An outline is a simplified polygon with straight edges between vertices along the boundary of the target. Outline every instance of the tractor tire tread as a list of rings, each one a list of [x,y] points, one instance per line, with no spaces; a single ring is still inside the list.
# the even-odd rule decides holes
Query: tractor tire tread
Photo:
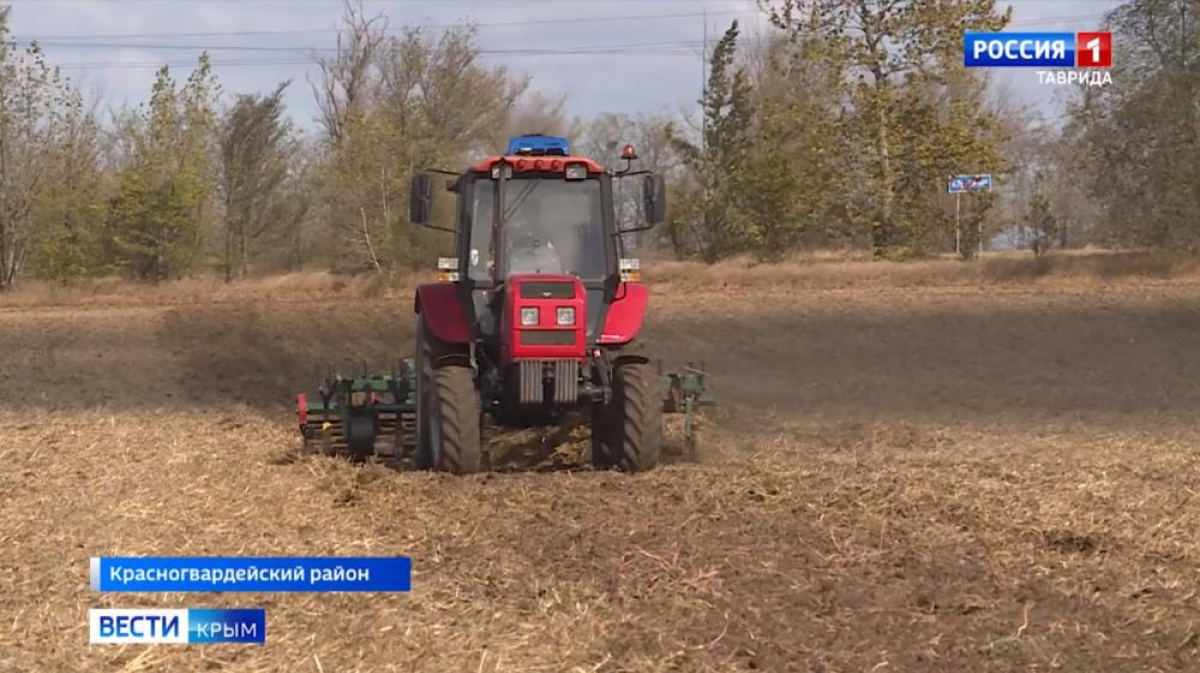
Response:
[[[434,453],[428,428],[429,411],[423,407],[425,402],[423,388],[434,380],[433,360],[435,356],[435,345],[422,316],[418,316],[416,335],[416,352],[415,365],[418,382],[416,395],[417,401],[416,445],[415,462],[417,469],[428,470],[434,468]]]
[[[613,400],[609,408],[598,414],[594,422],[593,461],[595,466],[602,469],[613,467],[626,472],[639,472],[655,468],[660,461],[662,448],[662,407],[658,389],[658,376],[649,362],[630,361],[621,363],[613,370]]]
[[[482,466],[479,399],[475,388],[472,369],[461,366],[445,366],[435,370],[434,374],[436,394],[439,404],[442,444],[438,469],[455,474],[471,474],[479,472]]]
[[[418,470],[437,470],[460,474],[479,472],[482,466],[482,451],[479,398],[475,387],[472,369],[468,366],[453,364],[436,365],[436,359],[454,351],[452,347],[441,342],[427,330],[423,317],[418,317],[416,366],[418,378],[416,432],[417,436],[415,462]],[[439,422],[436,433],[431,426],[433,422]],[[441,446],[434,446],[439,437]]]

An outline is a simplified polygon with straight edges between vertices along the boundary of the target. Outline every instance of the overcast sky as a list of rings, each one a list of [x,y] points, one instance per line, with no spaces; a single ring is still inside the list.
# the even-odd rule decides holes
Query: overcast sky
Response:
[[[711,42],[736,18],[751,32],[769,30],[753,0],[367,0],[368,13],[385,13],[393,29],[409,25],[445,25],[467,20],[476,23],[487,60],[531,76],[535,89],[567,98],[569,113],[584,116],[605,112],[675,112],[695,104],[701,84],[701,58],[705,21]],[[210,50],[215,72],[228,93],[265,92],[282,80],[293,80],[287,100],[294,116],[305,127],[311,124],[315,107],[306,77],[314,71],[309,63],[314,50],[327,52],[335,45],[335,28],[342,10],[342,0],[14,0],[10,28],[15,38],[40,40],[53,63],[62,66],[64,73],[112,106],[146,100],[155,68],[169,62],[180,81],[185,78],[201,49]],[[1086,30],[1096,28],[1104,11],[1118,4],[1117,0],[1008,0],[998,4],[1014,6],[1014,30]],[[1006,93],[1052,119],[1058,112],[1053,90],[1039,85],[1033,70],[1006,70],[996,74]],[[536,56],[504,53],[534,46],[578,52]]]

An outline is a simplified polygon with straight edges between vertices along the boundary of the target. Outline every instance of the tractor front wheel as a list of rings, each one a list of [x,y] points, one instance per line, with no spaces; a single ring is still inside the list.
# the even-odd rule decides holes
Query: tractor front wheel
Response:
[[[446,352],[447,348],[427,331],[423,320],[419,320],[417,338],[417,467],[421,469],[433,469],[459,474],[478,473],[482,466],[482,448],[480,428],[480,402],[472,370],[467,363],[445,362],[438,366],[437,358]]]
[[[613,394],[610,404],[596,407],[593,413],[592,442],[593,465],[601,469],[615,468],[629,472],[637,472],[652,469],[660,462],[662,443],[662,400],[659,391],[659,380],[655,369],[649,362],[621,361],[614,367],[612,380]]]

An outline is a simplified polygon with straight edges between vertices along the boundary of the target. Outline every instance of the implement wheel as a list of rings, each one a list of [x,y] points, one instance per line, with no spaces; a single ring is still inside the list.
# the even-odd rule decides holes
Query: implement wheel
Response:
[[[616,468],[630,473],[653,469],[660,461],[662,446],[662,401],[656,369],[649,362],[619,361],[613,371],[613,395],[610,405],[595,407],[593,414],[592,441],[592,457],[594,466],[600,469]]]
[[[462,358],[445,356],[455,354],[454,349],[439,341],[426,329],[423,318],[418,318],[416,363],[417,373],[417,442],[416,461],[418,469],[433,469],[459,474],[468,474],[480,471],[482,463],[482,447],[480,431],[480,402],[472,370],[463,353]]]

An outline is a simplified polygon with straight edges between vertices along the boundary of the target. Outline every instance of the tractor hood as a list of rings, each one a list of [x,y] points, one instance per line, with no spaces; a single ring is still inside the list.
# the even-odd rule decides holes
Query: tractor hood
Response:
[[[586,291],[577,276],[562,274],[515,274],[510,276],[505,284],[504,311],[501,320],[503,339],[503,360],[508,361],[534,359],[583,359],[585,355],[587,311]]]

